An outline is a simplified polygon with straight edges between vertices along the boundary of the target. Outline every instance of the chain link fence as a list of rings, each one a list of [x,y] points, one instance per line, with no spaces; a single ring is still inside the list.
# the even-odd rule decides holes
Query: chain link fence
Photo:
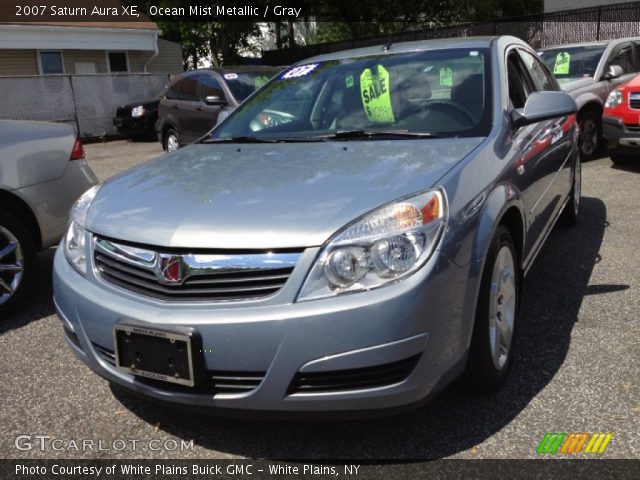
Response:
[[[401,33],[304,46],[287,49],[263,51],[263,63],[267,65],[287,65],[314,56],[343,50],[377,45],[394,42],[477,36],[508,35],[519,37],[536,49],[546,46],[570,43],[578,43],[628,37],[640,36],[640,1],[588,8],[551,12],[539,15],[489,22],[464,24],[426,29],[417,29]]]
[[[68,75],[0,77],[0,119],[52,121],[73,125],[81,137],[93,137],[117,133],[112,122],[118,106],[147,98],[157,97],[168,83],[169,75],[161,74],[96,74],[92,75]]]

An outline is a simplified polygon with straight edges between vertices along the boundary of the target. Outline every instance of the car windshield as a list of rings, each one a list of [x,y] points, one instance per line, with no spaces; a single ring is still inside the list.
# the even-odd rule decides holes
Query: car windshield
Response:
[[[605,46],[600,45],[596,46],[561,47],[545,50],[539,53],[540,57],[560,82],[572,80],[577,78],[590,77],[594,76],[599,62],[605,50]]]
[[[491,86],[488,49],[446,49],[331,60],[294,66],[281,73],[260,92],[243,104],[210,135],[209,141],[299,141],[308,140],[402,138],[456,136],[487,136],[491,125]]]
[[[227,72],[223,75],[225,80],[235,99],[241,102],[245,100],[253,92],[267,83],[271,77],[278,73],[279,69],[274,69],[272,70],[264,70],[253,72],[249,72],[245,71],[241,72]]]

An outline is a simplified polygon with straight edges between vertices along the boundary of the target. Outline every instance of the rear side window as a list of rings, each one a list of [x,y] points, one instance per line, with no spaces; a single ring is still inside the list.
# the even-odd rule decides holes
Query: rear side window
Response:
[[[197,101],[197,90],[198,84],[197,80],[194,75],[183,79],[180,83],[179,91],[179,95],[178,99],[186,101]]]

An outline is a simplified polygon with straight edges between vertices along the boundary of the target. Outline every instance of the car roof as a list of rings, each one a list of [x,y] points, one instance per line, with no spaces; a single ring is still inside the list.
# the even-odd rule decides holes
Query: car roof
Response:
[[[412,52],[413,51],[421,51],[458,48],[485,48],[490,47],[493,41],[499,37],[491,36],[484,36],[480,37],[466,37],[426,40],[385,44],[340,51],[320,55],[305,59],[298,63],[305,63],[326,61],[353,58],[385,53],[391,54]]]
[[[184,73],[189,74],[195,72],[210,71],[224,74],[225,73],[242,73],[251,72],[272,71],[280,69],[281,67],[268,66],[260,65],[239,65],[237,66],[226,66],[220,67],[200,68],[196,70],[190,71]]]
[[[597,41],[563,44],[553,45],[547,46],[543,48],[538,49],[538,51],[544,51],[553,49],[564,48],[586,47],[593,46],[607,46],[611,44],[621,43],[629,41],[640,41],[640,37],[628,37],[626,38]]]

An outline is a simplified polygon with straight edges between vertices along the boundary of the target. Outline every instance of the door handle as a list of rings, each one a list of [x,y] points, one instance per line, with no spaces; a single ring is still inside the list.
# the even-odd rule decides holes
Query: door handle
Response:
[[[195,109],[198,111],[203,111],[203,107],[201,106],[199,106]]]
[[[180,108],[176,105],[173,105],[172,108],[173,109],[177,110],[178,109]]]

